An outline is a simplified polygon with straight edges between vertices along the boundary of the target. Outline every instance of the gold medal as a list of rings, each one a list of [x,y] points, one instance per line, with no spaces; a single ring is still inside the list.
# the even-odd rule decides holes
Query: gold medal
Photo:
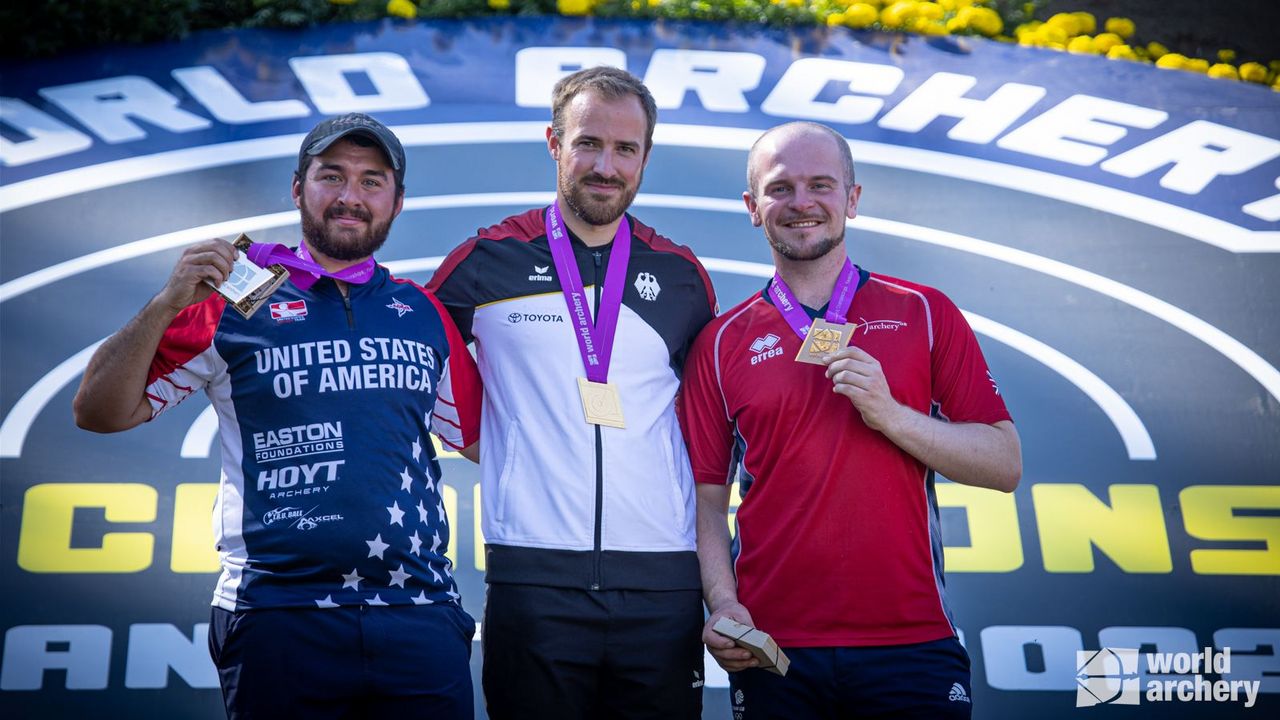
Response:
[[[598,383],[579,376],[578,383],[585,420],[587,423],[618,428],[625,428],[619,393],[616,386],[611,383]]]
[[[823,365],[822,356],[831,355],[847,346],[857,325],[853,323],[838,324],[829,322],[824,319],[814,319],[795,359],[796,361],[819,365]]]

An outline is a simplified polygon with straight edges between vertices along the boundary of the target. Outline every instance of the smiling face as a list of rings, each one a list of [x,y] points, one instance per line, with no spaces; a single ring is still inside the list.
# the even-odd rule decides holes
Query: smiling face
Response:
[[[563,131],[558,135],[548,128],[548,148],[557,165],[558,196],[578,218],[593,226],[605,226],[617,221],[630,205],[638,191],[648,155],[646,150],[647,118],[639,99],[633,95],[608,100],[592,90],[575,95],[565,109]]]
[[[799,126],[784,128],[763,137],[753,149],[749,160],[752,188],[743,195],[753,224],[764,229],[765,234],[776,255],[791,261],[810,261],[824,257],[844,241],[845,220],[855,218],[860,189],[858,185],[850,185],[841,152],[830,135],[814,128]]]
[[[313,255],[342,262],[357,261],[369,257],[385,242],[392,222],[402,208],[403,196],[397,189],[393,171],[381,150],[375,145],[366,145],[348,138],[335,142],[322,153],[311,159],[303,178],[294,177],[293,198],[301,213],[303,236]]]

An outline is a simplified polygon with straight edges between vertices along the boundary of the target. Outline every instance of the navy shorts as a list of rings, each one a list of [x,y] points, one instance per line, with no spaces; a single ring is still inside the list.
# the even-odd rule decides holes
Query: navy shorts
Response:
[[[784,648],[791,664],[785,678],[759,668],[730,673],[730,699],[734,720],[789,719],[810,719],[959,720],[971,718],[970,662],[966,651],[954,637],[925,643],[899,646],[827,648]]]
[[[458,606],[440,604],[416,606],[268,609],[234,612],[213,608],[209,636],[210,652],[219,675],[228,717],[234,720],[297,718],[420,718],[470,720],[475,716],[469,660],[475,621]]]

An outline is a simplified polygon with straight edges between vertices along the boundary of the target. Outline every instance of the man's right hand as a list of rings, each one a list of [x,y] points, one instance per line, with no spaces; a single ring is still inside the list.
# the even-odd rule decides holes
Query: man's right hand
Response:
[[[229,277],[234,262],[239,252],[231,243],[220,239],[212,239],[195,244],[186,248],[176,265],[165,286],[155,298],[155,302],[176,314],[188,306],[205,300],[214,290],[205,280],[219,286]]]
[[[722,617],[726,617],[748,626],[755,627],[749,612],[742,604],[736,602],[713,611],[703,629],[702,639],[712,656],[722,668],[728,672],[735,672],[759,666],[759,662],[750,651],[737,645],[733,640],[714,631],[714,625]]]

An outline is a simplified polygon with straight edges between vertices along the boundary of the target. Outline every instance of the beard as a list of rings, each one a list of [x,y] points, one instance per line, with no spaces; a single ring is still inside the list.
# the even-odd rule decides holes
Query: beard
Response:
[[[770,231],[768,224],[764,224],[765,236],[771,247],[780,255],[792,261],[812,261],[823,257],[843,243],[844,239],[843,225],[838,235],[825,237],[807,247],[796,247],[788,244],[777,237]]]
[[[592,172],[579,179],[570,177],[566,169],[562,168],[559,172],[559,183],[561,194],[569,208],[579,218],[593,226],[606,226],[619,219],[629,207],[636,195],[642,176],[638,175],[634,186],[628,187],[625,182],[619,179],[608,179]],[[596,199],[585,185],[587,183],[618,187],[622,191],[613,201]]]
[[[391,218],[383,223],[374,223],[368,210],[340,205],[332,205],[324,211],[322,219],[311,214],[303,194],[300,203],[303,236],[311,249],[333,260],[342,261],[361,260],[374,254],[386,241],[391,225]],[[326,221],[343,216],[364,220],[367,229],[361,234],[351,237],[354,228],[344,232],[330,232]]]

